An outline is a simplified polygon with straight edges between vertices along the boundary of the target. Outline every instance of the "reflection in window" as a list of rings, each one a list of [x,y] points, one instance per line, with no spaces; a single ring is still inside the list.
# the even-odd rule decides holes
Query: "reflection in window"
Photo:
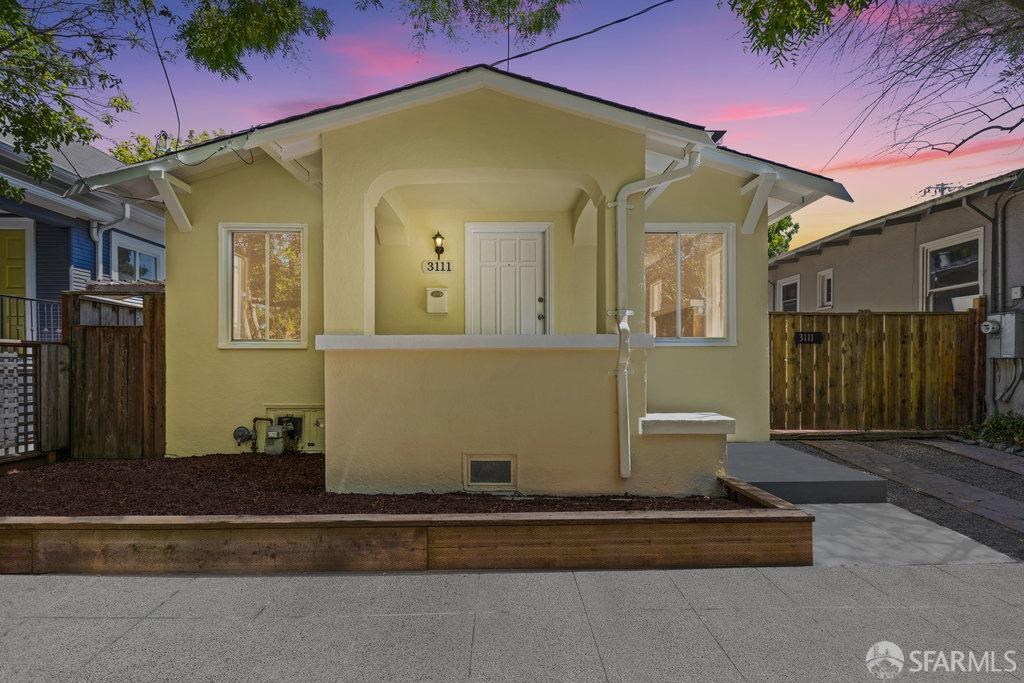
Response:
[[[952,311],[956,309],[957,299],[961,297],[972,298],[980,295],[980,240],[976,238],[947,245],[932,247],[925,246],[926,284],[926,306],[929,311]]]
[[[242,231],[232,233],[232,321],[232,340],[288,341],[301,339],[302,282],[301,263],[301,233],[297,231]]]
[[[649,331],[658,338],[723,338],[727,336],[726,311],[727,304],[725,254],[725,236],[723,232],[681,231],[677,232],[650,232],[645,235],[645,280],[647,291],[647,314]]]
[[[158,268],[158,256],[120,246],[117,249],[117,279],[123,281],[135,280],[150,281],[159,279]]]

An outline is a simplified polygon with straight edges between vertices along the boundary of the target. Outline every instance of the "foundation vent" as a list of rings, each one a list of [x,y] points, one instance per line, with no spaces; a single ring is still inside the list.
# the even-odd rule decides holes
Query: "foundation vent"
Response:
[[[464,479],[465,485],[469,488],[515,489],[516,483],[515,459],[513,455],[467,455],[465,456]]]

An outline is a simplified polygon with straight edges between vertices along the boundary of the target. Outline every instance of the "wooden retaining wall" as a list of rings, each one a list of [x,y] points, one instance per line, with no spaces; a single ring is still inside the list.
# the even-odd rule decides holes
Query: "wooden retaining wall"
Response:
[[[772,430],[888,430],[917,431],[954,429],[980,419],[984,410],[985,355],[984,338],[978,327],[985,317],[983,302],[969,312],[943,313],[874,313],[866,310],[855,313],[770,313],[770,365],[771,371],[770,422]]]
[[[271,573],[294,572],[501,569],[572,569],[812,565],[812,516],[749,485],[725,477],[722,482],[734,497],[770,507],[723,511],[460,514],[440,515],[337,515],[269,516],[0,518],[0,573]]]

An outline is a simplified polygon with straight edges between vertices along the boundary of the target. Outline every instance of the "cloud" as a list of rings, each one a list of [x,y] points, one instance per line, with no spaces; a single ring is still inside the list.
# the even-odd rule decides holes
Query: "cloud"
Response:
[[[426,52],[417,53],[409,43],[407,34],[399,27],[389,27],[359,35],[341,35],[331,39],[327,48],[329,52],[341,58],[340,67],[352,76],[363,81],[385,81],[392,85],[398,85],[425,78],[452,70],[456,66],[448,60]]]
[[[273,103],[267,108],[267,112],[274,118],[283,118],[294,115],[306,113],[313,110],[332,105],[338,104],[341,100],[315,99],[296,99]]]
[[[801,104],[778,105],[769,103],[741,103],[723,107],[719,109],[709,117],[710,120],[719,121],[737,121],[752,120],[792,115],[808,111],[808,106]]]
[[[925,150],[912,156],[902,155],[887,155],[840,162],[827,168],[829,172],[846,171],[852,172],[875,169],[917,165],[951,158],[955,159],[1007,149],[1020,148],[1024,145],[1024,140],[1017,137],[999,137],[968,143],[959,149],[951,155],[939,150]]]

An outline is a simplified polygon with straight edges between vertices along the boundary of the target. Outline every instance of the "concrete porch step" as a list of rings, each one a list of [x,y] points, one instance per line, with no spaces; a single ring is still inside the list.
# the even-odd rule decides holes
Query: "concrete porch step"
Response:
[[[727,473],[795,504],[840,503],[885,503],[887,495],[887,480],[788,447],[778,442],[755,442],[751,443],[729,443],[727,447]]]

